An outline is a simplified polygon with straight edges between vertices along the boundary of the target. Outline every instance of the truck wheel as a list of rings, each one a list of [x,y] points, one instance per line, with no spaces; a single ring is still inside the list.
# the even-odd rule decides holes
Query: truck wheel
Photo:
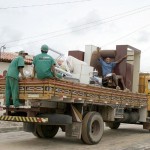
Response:
[[[39,138],[43,138],[42,137],[39,132],[40,132],[39,129],[39,125],[35,125],[35,128],[33,132],[32,130],[33,135]]]
[[[38,125],[34,123],[25,123],[24,121],[23,126],[23,130],[26,132],[32,132],[34,136],[39,137],[37,138],[42,138],[42,136],[40,134],[40,129],[39,125]]]
[[[118,129],[120,125],[120,123],[118,122],[106,122],[106,126],[107,126],[111,129]]]
[[[52,138],[57,134],[59,127],[60,126],[48,125],[37,125],[34,133],[33,134],[38,137],[41,138]]]
[[[98,112],[88,112],[83,119],[82,126],[82,135],[81,139],[84,143],[89,144],[96,144],[101,140],[103,133],[104,129],[104,125],[103,120],[101,116]]]

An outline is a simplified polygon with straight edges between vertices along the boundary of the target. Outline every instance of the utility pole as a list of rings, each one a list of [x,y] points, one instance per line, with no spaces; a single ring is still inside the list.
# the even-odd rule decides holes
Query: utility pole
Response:
[[[0,62],[1,60],[1,56],[2,48],[4,53],[4,49],[6,49],[5,45],[2,45],[0,48]]]

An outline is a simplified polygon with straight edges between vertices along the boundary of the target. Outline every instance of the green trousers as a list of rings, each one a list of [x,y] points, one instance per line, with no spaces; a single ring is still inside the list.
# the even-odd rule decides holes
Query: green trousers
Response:
[[[6,77],[6,89],[5,94],[6,102],[6,106],[9,107],[10,105],[10,100],[11,96],[13,100],[13,104],[15,107],[19,106],[19,98],[18,100],[19,95],[19,91],[18,80],[14,78],[10,77]]]

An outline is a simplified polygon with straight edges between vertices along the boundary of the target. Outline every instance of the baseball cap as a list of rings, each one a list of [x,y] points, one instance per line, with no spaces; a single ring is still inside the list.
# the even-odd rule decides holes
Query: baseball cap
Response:
[[[19,51],[19,55],[22,54],[28,55],[29,54],[24,51],[24,50],[20,50],[22,51]]]
[[[41,50],[47,52],[48,52],[49,48],[48,45],[45,44],[41,46]]]

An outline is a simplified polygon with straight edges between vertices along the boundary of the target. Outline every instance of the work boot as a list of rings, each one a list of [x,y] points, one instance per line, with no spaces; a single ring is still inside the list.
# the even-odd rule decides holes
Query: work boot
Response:
[[[10,102],[6,102],[5,106],[8,107],[10,107]]]
[[[120,87],[118,86],[116,86],[116,90],[120,90]]]
[[[125,87],[124,92],[130,92],[130,91],[127,87],[126,89]]]
[[[16,108],[20,108],[18,107],[23,106],[23,104],[17,101],[16,103],[15,101],[14,107]]]
[[[6,108],[9,108],[11,106],[9,105],[5,105]]]

